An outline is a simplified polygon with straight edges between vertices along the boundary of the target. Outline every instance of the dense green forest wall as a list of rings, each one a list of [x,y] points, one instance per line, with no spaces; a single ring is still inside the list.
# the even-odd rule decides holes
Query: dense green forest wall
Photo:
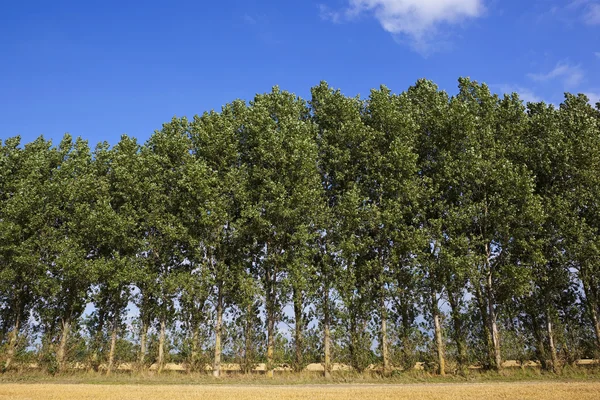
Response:
[[[327,376],[335,363],[344,363],[359,371],[376,364],[384,373],[422,361],[440,374],[463,371],[472,364],[499,371],[504,360],[537,360],[548,371],[600,354],[600,104],[593,107],[585,96],[567,94],[561,106],[538,103],[523,104],[516,93],[499,97],[479,83],[460,78],[458,94],[450,96],[425,79],[398,95],[383,86],[364,99],[349,97],[323,83],[313,88],[310,102],[277,88],[248,102],[236,101],[192,119],[173,119],[142,144],[124,135],[117,144],[102,143],[91,149],[86,141],[66,135],[57,146],[41,137],[24,145],[17,136],[0,142],[0,360],[3,371],[34,362],[56,373],[76,364],[111,371],[125,361],[143,369],[156,362],[160,371],[168,361],[182,362],[191,370],[203,370],[208,363],[217,377],[223,363],[236,362],[244,372],[264,361],[268,375],[283,362],[300,371],[309,363],[322,363]]]

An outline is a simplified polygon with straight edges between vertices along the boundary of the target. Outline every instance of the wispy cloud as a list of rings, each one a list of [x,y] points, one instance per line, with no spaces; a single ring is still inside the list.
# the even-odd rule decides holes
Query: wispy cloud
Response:
[[[541,97],[534,93],[533,90],[518,85],[504,84],[495,84],[490,86],[501,94],[518,93],[520,99],[524,101],[525,103],[532,102],[534,103],[544,101]]]
[[[564,62],[560,62],[550,71],[546,73],[529,73],[528,77],[533,80],[538,82],[542,82],[559,79],[562,81],[565,88],[570,89],[574,88],[580,85],[584,79],[585,75],[580,66],[581,65],[571,65]]]
[[[600,52],[596,52],[594,53],[597,58],[600,58]]]
[[[585,10],[584,20],[587,24],[592,25],[596,25],[600,24],[600,3],[593,3],[588,5],[586,12]]]
[[[590,104],[595,105],[598,103],[600,103],[600,92],[584,92],[584,93],[588,98],[590,100]]]
[[[465,20],[480,17],[485,11],[483,0],[348,0],[348,6],[341,10],[333,10],[323,5],[320,6],[320,14],[322,18],[336,22],[353,19],[363,15],[373,16],[380,24],[384,30],[394,35],[406,36],[414,49],[420,52],[430,49],[431,45],[437,35],[440,25],[455,25]]]
[[[344,13],[339,11],[334,10],[323,4],[319,4],[319,13],[320,17],[324,20],[327,20],[336,23],[341,23],[344,17]]]
[[[579,16],[579,18],[582,18],[585,23],[591,25],[595,25],[600,24],[600,0],[571,0],[564,8],[565,10],[570,11],[575,11]]]
[[[247,14],[243,16],[243,20],[246,24],[253,25],[257,23],[256,18],[255,18],[250,15]]]

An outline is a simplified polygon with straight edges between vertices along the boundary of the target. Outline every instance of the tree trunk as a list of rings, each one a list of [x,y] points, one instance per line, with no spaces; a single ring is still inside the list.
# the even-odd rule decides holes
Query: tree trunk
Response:
[[[59,372],[64,372],[66,365],[66,352],[67,342],[69,337],[71,325],[70,317],[62,320],[62,325],[61,338],[60,340],[56,358],[57,360]]]
[[[115,314],[113,317],[111,333],[111,342],[110,346],[108,362],[106,374],[110,375],[114,367],[114,363],[116,344],[117,340],[118,326],[118,313],[115,312]]]
[[[494,369],[498,371],[502,369],[502,365],[499,334],[498,329],[497,322],[497,318],[492,298],[488,295],[488,315],[490,326],[490,331],[492,336],[493,352]]]
[[[9,338],[7,352],[7,357],[5,363],[4,370],[8,370],[12,362],[14,355],[18,337],[18,333],[20,328],[21,316],[21,310],[17,307],[15,323],[12,330],[9,335]]]
[[[437,303],[438,301],[436,293],[434,291],[432,298],[432,311],[434,323],[435,336],[436,340],[436,346],[438,358],[438,372],[441,376],[445,376],[445,361],[443,340],[441,322],[441,318],[439,308]]]
[[[388,375],[390,371],[390,367],[388,346],[387,325],[387,313],[385,308],[385,304],[382,297],[381,306],[381,341],[381,350],[383,365],[383,374]]]
[[[272,314],[274,312],[270,309],[267,313],[267,317],[268,321],[267,322],[267,355],[266,376],[269,378],[273,378],[274,374],[273,368],[274,348],[274,318]]]
[[[299,294],[297,289],[294,289],[294,305],[295,325],[294,338],[295,344],[295,363],[294,368],[295,372],[300,372],[303,367],[303,339],[302,332],[304,323],[303,316],[301,292]]]
[[[553,372],[558,373],[558,361],[556,349],[554,342],[554,337],[553,326],[549,310],[548,309],[546,314],[547,318],[547,328],[550,356],[551,354],[552,370]]]
[[[600,318],[598,314],[597,300],[596,291],[591,288],[589,284],[589,280],[587,279],[587,275],[580,271],[580,278],[583,284],[583,287],[586,299],[586,302],[589,309],[593,327],[595,333],[597,346],[597,350],[600,351]]]
[[[165,357],[164,350],[165,346],[166,326],[166,320],[165,316],[161,316],[160,325],[159,343],[158,354],[158,373],[162,372],[164,367]]]
[[[149,324],[145,321],[142,322],[140,337],[140,352],[138,362],[139,363],[138,367],[141,371],[144,368],[146,351],[147,341],[147,336],[148,326]]]
[[[266,301],[267,323],[267,355],[266,376],[269,378],[273,378],[274,374],[273,367],[274,369],[274,351],[275,307],[275,291],[276,267],[272,274],[268,271],[266,276],[268,285]]]
[[[548,370],[546,349],[545,351],[544,337],[541,332],[542,328],[539,321],[537,316],[532,312],[531,319],[532,317],[533,333],[536,343],[536,353],[537,357],[540,362],[542,369]]]
[[[216,312],[215,341],[214,357],[213,368],[213,377],[220,377],[221,367],[221,346],[222,326],[223,304],[222,288],[220,284],[218,288]]]
[[[600,319],[595,304],[590,304],[590,308],[593,325],[596,337],[598,350],[600,350]]]
[[[251,362],[251,348],[252,344],[251,329],[252,329],[251,320],[250,316],[252,311],[252,304],[248,303],[246,310],[245,320],[245,326],[244,328],[245,332],[244,355],[244,373],[248,374],[252,371]]]
[[[190,368],[188,372],[195,371],[198,369],[198,360],[199,350],[198,352],[199,346],[199,327],[196,323],[193,329],[192,340],[192,347],[190,365],[191,363]]]
[[[460,311],[459,300],[456,299],[454,294],[449,293],[448,297],[450,305],[453,325],[453,339],[457,348],[457,356],[458,368],[461,375],[465,375],[467,366],[467,356],[463,330],[462,317]]]
[[[329,303],[329,289],[327,286],[325,291],[324,306],[324,363],[324,376],[327,380],[331,378],[331,365],[330,342],[330,326]]]
[[[94,340],[93,347],[93,352],[91,356],[91,366],[94,371],[97,372],[99,371],[100,362],[99,359],[99,354],[101,343],[103,339],[102,334],[104,328],[105,314],[104,308],[101,304],[98,308],[98,324],[97,329]]]
[[[475,292],[475,297],[477,306],[481,314],[483,331],[485,337],[486,345],[488,351],[487,358],[488,367],[493,367],[494,363],[493,350],[493,340],[491,332],[490,320],[487,307],[485,301],[483,297],[482,290],[479,284],[474,284]]]
[[[486,244],[487,281],[486,283],[487,295],[488,317],[492,342],[492,356],[494,369],[497,371],[501,370],[502,366],[499,331],[498,332],[496,309],[495,311],[492,273],[492,266],[490,260],[490,252],[489,245]]]

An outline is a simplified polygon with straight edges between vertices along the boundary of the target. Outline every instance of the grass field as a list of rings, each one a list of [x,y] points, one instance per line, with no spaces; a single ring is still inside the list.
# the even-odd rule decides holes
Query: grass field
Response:
[[[80,384],[0,384],[0,400],[65,400],[69,399],[94,400],[115,400],[119,399],[146,400],[186,400],[199,399],[214,400],[229,399],[240,400],[259,399],[264,400],[279,399],[314,399],[335,400],[350,399],[354,400],[411,399],[419,400],[440,399],[454,400],[459,399],[570,399],[584,400],[600,398],[600,382],[543,382],[503,382],[481,383],[385,385],[306,385],[284,386],[216,385],[102,385]]]

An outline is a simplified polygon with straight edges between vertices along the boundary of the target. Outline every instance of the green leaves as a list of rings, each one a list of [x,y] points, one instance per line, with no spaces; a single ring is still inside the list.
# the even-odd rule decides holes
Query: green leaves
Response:
[[[322,333],[328,366],[331,354],[361,370],[374,361],[411,363],[419,350],[435,345],[440,365],[447,346],[462,365],[475,356],[485,365],[500,367],[504,343],[521,343],[533,349],[567,336],[566,326],[583,325],[578,339],[566,339],[558,348],[592,348],[588,338],[593,330],[600,341],[600,112],[589,105],[586,96],[567,94],[559,108],[542,103],[523,104],[517,94],[497,96],[485,85],[461,77],[457,95],[450,96],[428,80],[421,80],[399,95],[382,85],[364,99],[347,96],[323,82],[311,89],[310,103],[277,87],[247,103],[240,99],[192,119],[174,118],[142,144],[124,135],[114,147],[102,142],[92,150],[86,141],[66,135],[57,146],[41,138],[22,146],[18,137],[0,142],[0,342],[10,346],[32,309],[46,344],[65,343],[88,303],[96,306],[95,343],[120,330],[128,304],[133,300],[139,308],[143,335],[158,322],[161,327],[181,331],[195,364],[202,348],[220,353],[217,337],[223,326],[235,326],[249,341],[224,337],[223,358],[231,357],[227,345],[233,341],[250,369],[250,360],[267,359],[271,368],[277,353],[299,368],[307,362],[303,355],[320,353],[319,341],[305,337],[308,332]],[[276,333],[279,323],[293,322],[293,356],[280,350],[286,333]],[[255,347],[265,342],[257,333],[266,326],[266,352]],[[436,344],[427,340],[434,329]],[[578,311],[576,299],[587,307]]]

